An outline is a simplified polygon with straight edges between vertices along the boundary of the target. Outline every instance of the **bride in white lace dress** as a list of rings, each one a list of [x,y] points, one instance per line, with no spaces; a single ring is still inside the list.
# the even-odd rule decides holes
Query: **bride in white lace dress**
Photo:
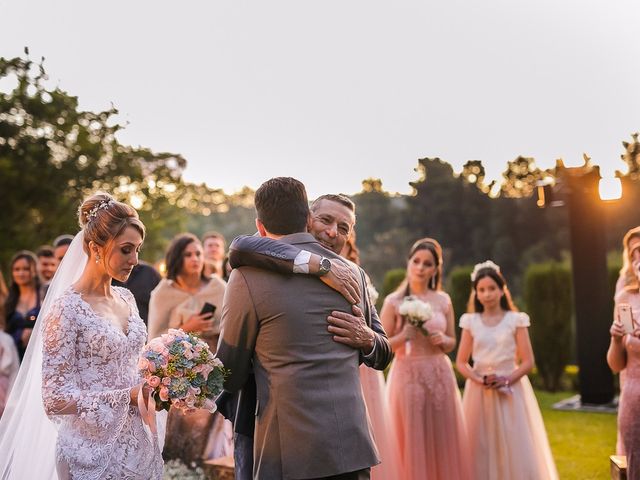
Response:
[[[103,194],[97,194],[84,201],[79,213],[82,230],[72,244],[54,280],[57,288],[50,289],[36,330],[40,335],[36,345],[26,357],[17,382],[19,391],[9,401],[10,420],[0,422],[0,478],[119,479],[161,479],[163,464],[156,436],[144,424],[137,404],[147,401],[148,387],[142,388],[137,366],[140,351],[147,339],[146,328],[140,317],[132,294],[127,289],[111,286],[111,279],[126,280],[138,258],[138,253],[144,237],[144,227],[134,209]],[[23,429],[31,431],[34,426],[38,428],[31,445],[32,458],[18,451]],[[51,429],[34,421],[43,410],[57,429]],[[29,393],[39,379],[41,390],[40,402],[33,402]],[[26,410],[22,402],[33,404],[32,411]]]

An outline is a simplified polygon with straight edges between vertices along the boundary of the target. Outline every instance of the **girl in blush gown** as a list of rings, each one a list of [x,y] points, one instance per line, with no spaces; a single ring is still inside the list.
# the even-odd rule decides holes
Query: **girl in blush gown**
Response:
[[[475,477],[479,480],[542,480],[558,478],[541,415],[530,383],[526,375],[533,367],[533,354],[528,334],[529,318],[525,313],[516,312],[504,280],[497,265],[489,261],[475,266],[472,276],[472,290],[469,305],[470,312],[461,317],[460,325],[463,330],[457,357],[457,367],[461,374],[467,378],[464,394],[463,405],[470,441],[469,453],[474,465]],[[473,368],[468,362],[473,355]]]
[[[469,479],[473,478],[469,459],[466,432],[460,397],[451,363],[446,353],[455,349],[454,316],[451,301],[448,295],[441,290],[442,262],[442,249],[435,240],[426,238],[416,242],[409,252],[406,279],[397,290],[385,299],[381,314],[382,322],[396,355],[389,374],[387,390],[393,436],[399,454],[400,468],[392,478],[407,480]],[[429,335],[424,335],[411,325],[399,313],[400,305],[409,294],[432,306],[432,317],[424,324]]]
[[[371,468],[371,480],[385,480],[397,477],[399,465],[394,437],[390,424],[390,417],[388,404],[385,392],[385,382],[383,372],[369,367],[363,363],[359,367],[360,379],[364,398],[372,428],[375,442],[379,452],[381,463]],[[355,230],[346,242],[340,255],[360,266],[359,250],[356,245],[356,235]],[[370,278],[366,274],[367,288],[371,309],[374,309],[379,294],[373,285]]]

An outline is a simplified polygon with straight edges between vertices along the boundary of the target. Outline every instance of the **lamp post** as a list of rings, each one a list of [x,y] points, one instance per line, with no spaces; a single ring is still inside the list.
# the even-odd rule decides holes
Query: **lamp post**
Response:
[[[566,193],[569,223],[576,326],[576,336],[581,404],[606,404],[611,402],[614,396],[613,375],[606,362],[606,355],[609,344],[609,330],[612,314],[608,309],[610,303],[606,254],[605,217],[602,200],[599,195],[600,174],[599,168],[594,166],[585,157],[585,165],[577,168],[560,168],[560,179],[566,186]]]

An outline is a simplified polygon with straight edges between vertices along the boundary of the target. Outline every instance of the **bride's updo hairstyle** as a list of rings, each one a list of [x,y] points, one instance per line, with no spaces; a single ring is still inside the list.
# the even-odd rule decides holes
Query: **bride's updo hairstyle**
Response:
[[[78,210],[79,223],[84,232],[84,250],[89,255],[89,244],[92,240],[98,246],[109,249],[109,244],[129,226],[136,229],[144,240],[145,234],[145,228],[135,209],[124,203],[116,201],[112,196],[106,193],[99,192],[85,199]]]

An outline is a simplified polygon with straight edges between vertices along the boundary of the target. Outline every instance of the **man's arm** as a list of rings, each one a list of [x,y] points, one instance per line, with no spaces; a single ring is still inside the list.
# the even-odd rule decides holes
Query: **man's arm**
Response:
[[[361,294],[359,287],[357,276],[349,266],[337,259],[331,259],[331,270],[325,275],[320,276],[320,265],[321,255],[301,249],[297,246],[266,237],[254,236],[239,236],[234,239],[229,248],[229,261],[233,269],[242,266],[250,266],[285,274],[305,274],[317,276],[327,285],[341,294],[352,304],[359,303]]]
[[[235,392],[242,388],[251,373],[251,366],[258,330],[258,319],[247,283],[242,272],[234,269],[229,279],[224,296],[221,324],[221,330],[216,355],[230,372],[224,383],[225,391]]]

